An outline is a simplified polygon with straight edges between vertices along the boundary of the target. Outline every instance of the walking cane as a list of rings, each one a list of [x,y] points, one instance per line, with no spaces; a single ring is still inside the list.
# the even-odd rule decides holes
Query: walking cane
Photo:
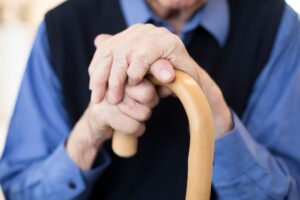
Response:
[[[164,84],[156,80],[152,77],[150,78],[151,82],[159,86],[163,86],[169,88],[181,101],[187,114],[190,127],[190,141],[188,163],[188,176],[187,185],[186,200],[208,200],[210,197],[212,170],[214,139],[214,124],[211,111],[208,103],[199,85],[189,76],[183,72],[179,71],[175,71],[176,75],[175,81],[169,84]],[[113,137],[112,146],[113,149],[116,154],[122,157],[129,157],[134,155],[137,151],[137,138],[132,137],[121,133],[115,132]]]

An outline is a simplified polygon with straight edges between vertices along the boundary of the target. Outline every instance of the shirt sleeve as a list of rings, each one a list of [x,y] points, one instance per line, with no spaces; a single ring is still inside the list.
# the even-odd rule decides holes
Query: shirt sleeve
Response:
[[[59,81],[52,70],[49,52],[49,46],[44,22],[40,27],[30,55],[23,80],[20,89],[11,123],[9,128],[7,140],[2,159],[0,161],[0,183],[7,199],[20,199],[24,200],[28,199],[32,200],[39,199],[86,199],[92,187],[92,185],[110,163],[110,159],[108,155],[105,151],[100,152],[94,169],[87,171],[80,170],[69,157],[65,148],[64,143],[69,134],[71,129],[65,109],[64,109]]]
[[[273,50],[269,62],[260,75],[256,82],[246,110],[244,116],[240,119],[233,113],[234,129],[228,134],[216,141],[215,148],[215,154],[213,172],[213,184],[219,198],[232,200],[237,199],[274,199],[278,200],[287,199],[293,200],[300,199],[300,89],[300,26],[298,16],[291,8],[287,6],[281,24]]]

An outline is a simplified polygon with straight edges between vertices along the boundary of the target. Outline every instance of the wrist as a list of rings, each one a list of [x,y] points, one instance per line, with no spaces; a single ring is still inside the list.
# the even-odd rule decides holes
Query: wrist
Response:
[[[101,123],[101,119],[99,119],[99,116],[93,116],[92,106],[89,106],[88,108],[83,115],[76,125],[73,132],[74,137],[81,142],[83,146],[92,147],[96,149],[100,148],[105,141],[110,138],[110,137],[112,133],[112,129],[108,126],[103,123]],[[95,114],[98,115],[98,113]]]
[[[223,112],[223,115],[221,120],[216,120],[216,122],[215,123],[217,128],[216,133],[216,139],[217,139],[223,136],[229,132],[234,128],[234,125],[231,110],[230,112],[229,108],[224,111],[226,112]]]
[[[99,146],[98,148],[92,147],[94,146],[89,146],[85,144],[80,140],[77,140],[72,134],[68,139],[66,143],[66,150],[69,155],[69,156],[78,167],[83,170],[87,170],[91,169],[98,153],[98,151],[102,148]]]
[[[103,136],[102,132],[97,132],[90,126],[89,117],[87,111],[86,111],[79,121],[78,121],[70,135],[66,143],[66,149],[70,157],[75,163],[79,167],[84,170],[87,170],[92,168],[95,159],[97,155],[107,138]]]

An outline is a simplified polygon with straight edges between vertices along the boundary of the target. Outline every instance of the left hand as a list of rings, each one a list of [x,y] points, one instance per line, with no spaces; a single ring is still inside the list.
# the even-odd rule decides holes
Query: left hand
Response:
[[[95,44],[97,49],[89,68],[90,80],[90,88],[92,91],[92,102],[97,103],[101,101],[108,91],[108,100],[111,104],[116,104],[120,102],[124,95],[124,90],[127,80],[129,85],[135,85],[142,81],[147,73],[151,71],[155,78],[164,83],[173,82],[174,70],[172,66],[187,73],[197,81],[205,94],[212,110],[215,123],[216,139],[231,130],[233,125],[231,113],[223,97],[221,90],[205,71],[191,58],[180,38],[166,29],[156,27],[150,24],[143,25],[139,24],[130,27],[124,31],[114,36],[106,35],[99,35],[95,40]],[[156,62],[161,60],[163,62]],[[108,84],[108,90],[106,88]]]

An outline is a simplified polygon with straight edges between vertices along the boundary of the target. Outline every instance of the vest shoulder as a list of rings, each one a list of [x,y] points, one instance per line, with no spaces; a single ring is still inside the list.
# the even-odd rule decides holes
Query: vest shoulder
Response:
[[[267,5],[267,4],[272,6],[272,5],[285,3],[285,0],[242,0],[244,1],[236,0],[228,0],[230,4],[240,5],[244,5],[245,6],[250,4],[258,6]]]
[[[69,20],[73,18],[76,15],[83,12],[88,12],[92,10],[90,9],[97,8],[101,8],[103,3],[106,0],[68,0],[47,12],[45,17],[47,21],[48,18],[60,20],[65,20],[65,19]]]

